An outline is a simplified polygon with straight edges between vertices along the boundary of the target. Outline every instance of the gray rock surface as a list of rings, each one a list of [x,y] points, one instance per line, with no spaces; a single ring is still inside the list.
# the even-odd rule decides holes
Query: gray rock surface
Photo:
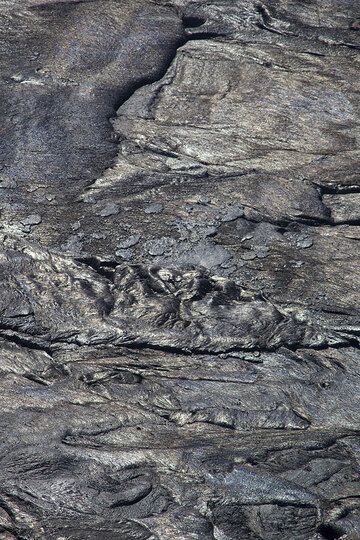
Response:
[[[360,6],[353,0],[0,0],[1,129],[0,152],[0,292],[0,540],[358,540],[360,536],[360,352],[360,310],[359,53]]]

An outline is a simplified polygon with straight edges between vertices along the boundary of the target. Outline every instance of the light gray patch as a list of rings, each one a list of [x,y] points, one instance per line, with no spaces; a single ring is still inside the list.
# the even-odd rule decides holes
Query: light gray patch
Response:
[[[74,231],[78,230],[81,226],[81,224],[78,220],[77,222],[75,222],[71,225],[71,229]]]
[[[152,256],[162,256],[169,253],[173,247],[175,243],[174,239],[167,237],[163,237],[158,239],[147,241],[144,247],[146,251]]]
[[[118,205],[114,203],[110,203],[108,204],[97,214],[103,217],[109,217],[109,216],[118,214],[120,209]]]
[[[133,256],[133,250],[129,249],[118,249],[115,253],[115,254],[125,260],[128,260],[132,258]]]
[[[139,241],[141,237],[140,235],[131,235],[120,240],[118,243],[117,247],[121,250],[129,248],[135,246]]]
[[[243,260],[252,260],[256,258],[257,256],[257,254],[253,251],[249,250],[251,251],[246,251],[242,252],[241,256]]]
[[[161,203],[153,203],[146,207],[144,210],[146,214],[158,214],[162,212],[164,207],[163,206]]]
[[[225,214],[221,216],[221,221],[225,223],[234,221],[244,216],[244,208],[241,206],[235,205],[237,206],[231,206],[226,210]]]
[[[227,261],[232,257],[231,253],[223,247],[214,243],[209,240],[204,240],[194,244],[185,243],[177,256],[177,259],[180,264],[191,264],[195,266],[199,266],[210,269],[218,267]]]
[[[19,221],[25,226],[32,226],[40,224],[42,221],[42,217],[38,214],[31,214],[24,218]]]
[[[296,244],[298,248],[303,249],[309,248],[313,246],[313,242],[312,239],[306,236],[300,236],[297,241]]]

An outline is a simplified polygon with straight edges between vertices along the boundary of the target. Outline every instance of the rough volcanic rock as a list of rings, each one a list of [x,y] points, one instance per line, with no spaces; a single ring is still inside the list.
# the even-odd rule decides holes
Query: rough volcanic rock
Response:
[[[359,4],[353,0],[0,0],[1,129],[0,152],[0,406],[0,540],[356,540],[360,539],[360,362],[359,253],[360,193]]]

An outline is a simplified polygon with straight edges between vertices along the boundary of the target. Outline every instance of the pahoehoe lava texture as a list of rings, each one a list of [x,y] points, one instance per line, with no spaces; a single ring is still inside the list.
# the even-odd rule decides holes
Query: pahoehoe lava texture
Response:
[[[356,540],[360,538],[360,357],[359,258],[360,225],[359,137],[360,115],[359,90],[360,8],[355,0],[0,0],[0,87],[1,91],[0,250],[0,540]]]

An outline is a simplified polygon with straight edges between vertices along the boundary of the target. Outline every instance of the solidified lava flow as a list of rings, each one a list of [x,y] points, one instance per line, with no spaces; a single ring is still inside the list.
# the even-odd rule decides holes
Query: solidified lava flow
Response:
[[[0,428],[0,540],[360,540],[360,352],[359,254],[360,197],[359,2],[353,0],[0,0],[0,221]]]

